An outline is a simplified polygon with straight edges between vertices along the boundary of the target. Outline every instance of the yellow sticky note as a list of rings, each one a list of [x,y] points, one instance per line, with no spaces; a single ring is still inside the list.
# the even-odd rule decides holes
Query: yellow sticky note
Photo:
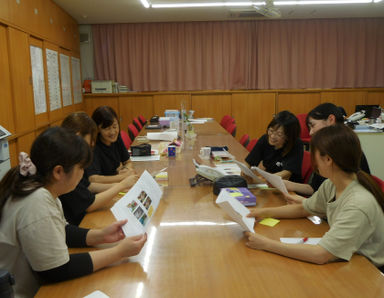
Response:
[[[125,192],[119,192],[119,195],[123,195],[123,196],[127,193]]]
[[[274,227],[278,222],[279,224],[280,220],[271,218],[265,218],[258,223],[265,225],[269,226],[272,227]]]

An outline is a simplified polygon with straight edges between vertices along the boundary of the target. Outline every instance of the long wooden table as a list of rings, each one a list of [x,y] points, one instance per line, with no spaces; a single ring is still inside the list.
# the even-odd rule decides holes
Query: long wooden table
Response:
[[[243,160],[247,152],[239,143],[215,122],[194,126],[198,137],[193,141],[186,140],[184,150],[175,158],[162,157],[160,161],[134,163],[139,174],[145,169],[152,171],[168,166],[169,186],[165,188],[161,203],[148,228],[148,241],[139,255],[125,260],[82,278],[41,287],[36,297],[83,297],[98,289],[111,297],[314,297],[384,297],[384,277],[365,257],[356,255],[348,262],[339,262],[323,265],[317,265],[299,261],[262,251],[253,250],[245,246],[246,239],[240,226],[232,221],[215,203],[216,196],[212,192],[212,186],[202,185],[191,188],[188,179],[194,176],[195,172],[191,159],[198,158],[199,147],[205,146],[226,145],[238,160]],[[326,223],[315,225],[307,219],[283,220],[273,228],[256,224],[255,231],[274,239],[282,237],[320,237],[329,229]],[[114,221],[112,213],[107,209],[87,214],[81,225],[85,227],[100,228]],[[285,204],[284,199],[277,193],[270,190],[255,190],[258,206],[276,206]],[[75,250],[84,251],[94,248]]]

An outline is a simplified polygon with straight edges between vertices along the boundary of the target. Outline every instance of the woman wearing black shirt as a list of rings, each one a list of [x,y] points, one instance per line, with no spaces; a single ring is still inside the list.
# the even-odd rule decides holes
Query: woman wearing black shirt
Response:
[[[251,166],[257,166],[262,169],[280,176],[284,179],[288,179],[297,182],[302,182],[301,170],[303,155],[303,144],[299,138],[300,132],[300,125],[298,120],[293,114],[288,111],[282,111],[275,116],[269,124],[267,129],[267,133],[260,138],[253,149],[246,158],[245,161]]]

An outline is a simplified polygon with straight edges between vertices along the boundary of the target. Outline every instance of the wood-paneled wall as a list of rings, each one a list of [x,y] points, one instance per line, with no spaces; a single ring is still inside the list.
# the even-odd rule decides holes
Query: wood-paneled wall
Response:
[[[155,114],[163,116],[166,109],[180,109],[180,103],[184,104],[187,110],[191,109],[195,111],[194,117],[211,117],[219,122],[224,115],[228,114],[235,118],[237,126],[237,140],[246,132],[252,138],[258,138],[265,133],[268,124],[276,113],[283,110],[288,110],[295,114],[307,113],[316,106],[325,102],[332,102],[338,106],[343,106],[348,114],[353,113],[356,104],[378,104],[384,107],[384,88],[382,89],[348,89],[326,90],[264,90],[242,91],[169,92],[116,94],[89,94],[85,95],[86,112],[91,115],[96,107],[102,105],[111,105],[119,115],[122,129],[126,129],[133,118],[141,114],[148,118]]]
[[[50,0],[0,0],[0,80],[1,84],[0,93],[1,104],[0,109],[0,124],[13,134],[9,139],[11,160],[12,166],[16,165],[18,152],[22,151],[29,152],[32,143],[37,135],[47,127],[60,124],[62,120],[67,114],[76,110],[84,110],[84,104],[73,104],[54,111],[50,111],[45,55],[45,49],[49,48],[66,55],[80,58],[80,49],[78,27],[76,21],[63,10]],[[39,47],[43,50],[47,112],[35,115],[35,110],[33,94],[30,48],[31,45]]]

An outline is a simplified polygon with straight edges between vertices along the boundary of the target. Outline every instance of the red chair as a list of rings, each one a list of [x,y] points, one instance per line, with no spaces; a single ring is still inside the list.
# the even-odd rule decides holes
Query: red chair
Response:
[[[223,116],[223,117],[220,123],[220,124],[223,128],[227,129],[230,125],[235,123],[235,121],[231,116],[227,115]]]
[[[132,141],[129,136],[127,132],[122,130],[121,130],[120,134],[124,144],[128,151],[128,148],[129,150],[131,143],[132,145]]]
[[[247,146],[250,140],[249,136],[248,134],[244,134],[241,138],[239,142],[241,142],[239,143],[245,147]]]
[[[231,123],[226,129],[234,138],[236,136],[236,132],[237,126],[235,123]]]
[[[304,151],[302,163],[302,168],[301,172],[303,180],[303,183],[308,183],[308,181],[313,171],[311,164],[311,159],[310,152],[308,151]]]
[[[300,138],[305,145],[308,146],[310,142],[311,138],[308,128],[306,124],[306,120],[307,114],[298,114],[296,116],[299,121],[301,130],[300,134]]]
[[[252,139],[246,147],[246,149],[250,152],[252,151],[258,140],[259,139]]]
[[[143,126],[139,120],[137,119],[139,118],[134,118],[133,121],[133,123],[136,127],[138,131],[142,131],[140,130],[144,127]]]
[[[135,125],[131,124],[129,124],[128,127],[128,132],[130,139],[131,137],[132,142],[135,138],[139,133],[139,132],[136,127]]]
[[[142,125],[143,127],[147,122],[146,118],[142,115],[139,115],[138,118]]]
[[[379,186],[382,190],[384,193],[384,181],[377,177],[373,175],[370,176],[373,178],[373,179]]]

